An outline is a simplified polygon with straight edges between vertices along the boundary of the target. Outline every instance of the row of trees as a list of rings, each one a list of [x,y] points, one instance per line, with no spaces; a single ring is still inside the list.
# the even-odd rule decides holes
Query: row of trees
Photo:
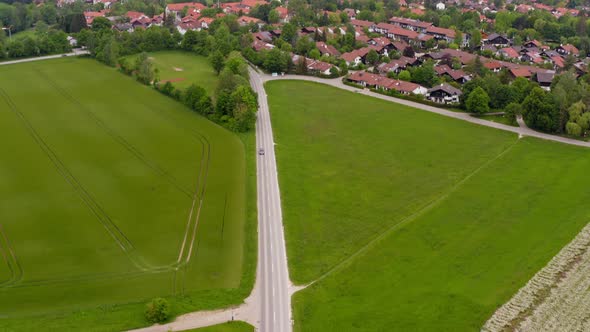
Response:
[[[17,37],[9,39],[4,36],[0,36],[0,59],[7,58],[12,58],[29,57],[67,52],[71,51],[71,45],[67,39],[67,35],[62,31],[48,28],[47,25],[39,25],[35,33],[24,37]]]
[[[484,77],[479,77],[463,85],[463,94],[461,100],[461,106],[471,113],[484,113],[492,109],[505,111],[507,116],[513,119],[518,114],[522,114],[527,125],[535,129],[550,133],[565,133],[575,136],[586,135],[590,126],[590,114],[588,106],[590,102],[590,87],[588,75],[579,78],[572,72],[567,72],[555,77],[549,91],[542,89],[535,83],[523,78],[518,78],[511,82],[502,82],[497,75],[489,74]]]

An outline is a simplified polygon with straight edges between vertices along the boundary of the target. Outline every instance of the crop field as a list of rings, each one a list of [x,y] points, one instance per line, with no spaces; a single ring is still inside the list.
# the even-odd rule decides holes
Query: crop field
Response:
[[[185,88],[194,83],[204,88],[212,96],[217,80],[217,76],[214,71],[207,58],[202,56],[198,56],[192,53],[179,51],[161,51],[159,52],[150,52],[149,56],[153,64],[159,71],[159,76],[162,83],[169,81],[175,86],[179,88]],[[129,59],[134,59],[136,56],[130,56]]]
[[[252,217],[251,207],[246,198],[248,188],[244,145],[240,138],[190,111],[180,104],[93,60],[65,58],[55,60],[0,67],[0,145],[5,156],[0,166],[0,315],[0,330],[36,330],[54,325],[61,330],[80,329],[87,324],[93,324],[93,330],[115,330],[143,325],[144,300],[159,296],[185,295],[172,302],[174,313],[237,303],[248,294],[250,281],[243,282],[244,273],[253,274],[250,254],[244,254],[246,219]]]
[[[530,138],[519,139],[516,135],[447,118],[411,108],[313,83],[292,81],[275,81],[266,84],[275,135],[291,279],[298,284],[314,283],[293,297],[295,331],[478,331],[495,310],[507,301],[590,221],[590,212],[583,207],[590,197],[590,179],[584,175],[590,166],[589,150]]]

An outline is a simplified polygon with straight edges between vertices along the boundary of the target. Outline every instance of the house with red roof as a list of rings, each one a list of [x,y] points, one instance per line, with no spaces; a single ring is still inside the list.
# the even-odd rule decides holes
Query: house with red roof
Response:
[[[341,59],[345,61],[348,66],[356,66],[360,64],[365,63],[366,56],[371,49],[367,47],[345,53],[341,55]]]
[[[426,95],[427,89],[417,84],[409,82],[388,78],[380,75],[359,71],[351,74],[347,79],[349,81],[362,86],[387,91],[393,90],[406,95],[415,94]]]
[[[402,40],[408,42],[417,38],[419,34],[416,32],[411,30],[407,30],[395,25],[387,23],[378,23],[374,31],[385,35],[389,38],[395,40]]]
[[[259,19],[247,16],[240,16],[237,20],[238,24],[243,27],[243,26],[247,26],[251,24],[254,24],[259,26],[259,28],[263,26],[264,24],[264,22]]]
[[[280,22],[283,23],[288,23],[290,20],[290,16],[287,8],[282,6],[280,6],[273,9],[278,12]]]
[[[511,47],[508,47],[498,50],[497,55],[501,57],[512,59],[517,59],[520,57],[520,53],[518,51]]]
[[[579,55],[579,51],[574,45],[568,44],[563,45],[563,44],[555,48],[558,53],[565,56],[566,55],[572,55],[577,56]]]
[[[516,68],[511,68],[510,67],[509,72],[513,78],[523,77],[529,79],[533,76],[533,74],[528,68],[524,68],[514,67]]]
[[[324,55],[331,56],[340,56],[341,53],[333,46],[329,45],[322,41],[318,41],[317,43],[316,41],[316,47],[319,51],[322,56]]]
[[[165,11],[167,15],[173,15],[176,21],[180,21],[182,13],[186,7],[187,15],[194,13],[200,14],[201,11],[207,7],[201,3],[193,2],[185,2],[183,3],[173,3],[167,4]]]
[[[106,17],[106,14],[110,11],[108,10],[102,10],[97,12],[95,11],[88,11],[84,12],[84,16],[86,20],[87,25],[90,26],[92,25],[93,20],[97,17]]]

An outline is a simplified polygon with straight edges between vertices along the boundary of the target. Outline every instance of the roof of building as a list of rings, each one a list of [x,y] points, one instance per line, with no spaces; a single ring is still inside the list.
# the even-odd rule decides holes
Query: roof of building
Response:
[[[451,95],[462,95],[462,91],[446,83],[441,84],[433,87],[427,90],[430,93],[437,91],[443,91]]]

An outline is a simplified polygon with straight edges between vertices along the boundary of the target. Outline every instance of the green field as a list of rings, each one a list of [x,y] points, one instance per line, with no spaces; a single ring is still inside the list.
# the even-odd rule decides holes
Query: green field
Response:
[[[162,51],[149,53],[149,57],[154,65],[159,71],[159,75],[161,82],[170,80],[173,85],[179,88],[185,88],[194,83],[206,89],[209,94],[212,95],[217,83],[217,76],[206,57],[196,55],[192,53],[179,51]],[[134,59],[136,56],[130,56],[129,59]]]
[[[296,331],[478,331],[486,319],[521,287],[590,220],[585,204],[590,198],[590,179],[584,175],[590,166],[589,150],[528,138],[518,139],[516,135],[483,127],[317,84],[292,81],[267,82],[276,146],[291,278],[297,283],[317,282],[295,295],[293,299]]]
[[[193,329],[189,330],[185,330],[185,332],[254,332],[254,327],[244,322],[238,321],[230,322],[224,324],[216,325],[208,327]]]
[[[169,296],[174,314],[240,302],[248,294],[253,282],[255,251],[245,240],[253,238],[256,220],[253,191],[252,160],[246,161],[244,145],[253,151],[253,135],[237,136],[199,116],[178,103],[93,60],[68,58],[0,67],[0,144],[6,156],[0,167],[0,251],[4,259],[0,265],[0,330],[39,330],[40,326],[66,330],[117,330],[144,325],[143,310],[146,300],[158,296]]]
[[[514,121],[508,118],[503,115],[492,115],[485,114],[481,115],[473,115],[474,117],[493,122],[499,123],[516,127],[518,127],[518,124]]]

